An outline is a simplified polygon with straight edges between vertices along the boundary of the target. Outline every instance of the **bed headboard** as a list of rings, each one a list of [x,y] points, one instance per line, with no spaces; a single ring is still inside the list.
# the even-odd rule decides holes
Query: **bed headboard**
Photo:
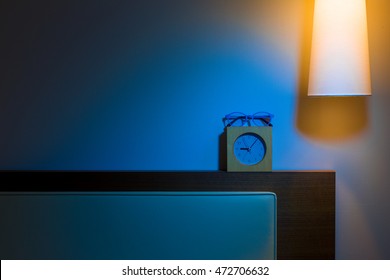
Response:
[[[102,193],[135,192],[147,192],[152,191],[163,192],[172,191],[189,192],[193,191],[232,192],[274,192],[277,197],[277,259],[335,259],[335,171],[315,171],[299,172],[289,171],[254,173],[226,172],[186,172],[137,172],[115,171],[0,171],[0,193],[5,194],[22,192],[37,193],[53,192],[58,193],[81,193],[98,192]]]

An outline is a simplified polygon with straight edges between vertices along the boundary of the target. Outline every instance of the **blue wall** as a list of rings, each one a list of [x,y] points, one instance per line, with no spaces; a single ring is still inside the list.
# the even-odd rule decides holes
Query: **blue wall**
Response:
[[[337,173],[337,258],[390,258],[390,224],[382,215],[389,212],[388,200],[390,193],[388,187],[390,158],[389,145],[390,83],[385,73],[389,73],[390,62],[388,33],[390,25],[387,15],[390,5],[386,0],[367,0],[373,88],[373,96],[369,98],[307,98],[306,94],[313,1],[309,0],[187,1],[64,1],[7,1],[0,3],[1,33],[0,56],[0,169],[130,170],[217,170],[221,167],[220,136],[223,131],[222,117],[233,110],[251,113],[264,110],[275,114],[273,137],[273,169],[282,170],[334,169]]]
[[[280,112],[289,103],[291,108],[294,97],[287,87],[296,81],[288,74],[282,80],[279,74],[291,70],[288,54],[282,52],[277,45],[259,30],[244,22],[244,15],[228,14],[234,12],[238,3],[223,7],[216,1],[139,1],[91,1],[55,3],[39,1],[30,5],[8,4],[19,7],[8,7],[7,20],[7,39],[1,53],[6,61],[3,67],[1,127],[3,131],[1,167],[7,169],[196,169],[214,170],[219,168],[219,136],[223,131],[222,117],[232,111],[254,112],[264,110],[277,114],[276,125],[284,120]],[[288,93],[289,99],[280,98]]]

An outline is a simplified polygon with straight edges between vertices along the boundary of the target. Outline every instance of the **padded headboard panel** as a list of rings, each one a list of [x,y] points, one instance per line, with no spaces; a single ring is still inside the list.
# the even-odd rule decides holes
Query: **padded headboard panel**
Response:
[[[268,192],[124,192],[106,193],[89,192],[86,193],[0,193],[0,222],[1,226],[0,239],[0,259],[6,259],[175,259],[276,259],[276,194]]]

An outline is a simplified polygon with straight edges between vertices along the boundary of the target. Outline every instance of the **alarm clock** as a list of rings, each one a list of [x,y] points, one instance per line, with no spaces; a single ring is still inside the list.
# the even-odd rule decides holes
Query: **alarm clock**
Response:
[[[227,141],[227,171],[252,172],[272,171],[272,126],[246,126],[234,127],[226,127]]]

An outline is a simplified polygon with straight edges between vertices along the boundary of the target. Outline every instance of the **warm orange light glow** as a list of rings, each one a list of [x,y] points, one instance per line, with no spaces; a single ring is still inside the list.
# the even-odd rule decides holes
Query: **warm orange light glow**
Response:
[[[315,3],[312,44],[310,63],[310,75],[308,91],[308,95],[314,96],[329,95],[341,96],[346,95],[371,95],[371,85],[369,61],[366,10],[366,5],[365,0],[316,0]]]

